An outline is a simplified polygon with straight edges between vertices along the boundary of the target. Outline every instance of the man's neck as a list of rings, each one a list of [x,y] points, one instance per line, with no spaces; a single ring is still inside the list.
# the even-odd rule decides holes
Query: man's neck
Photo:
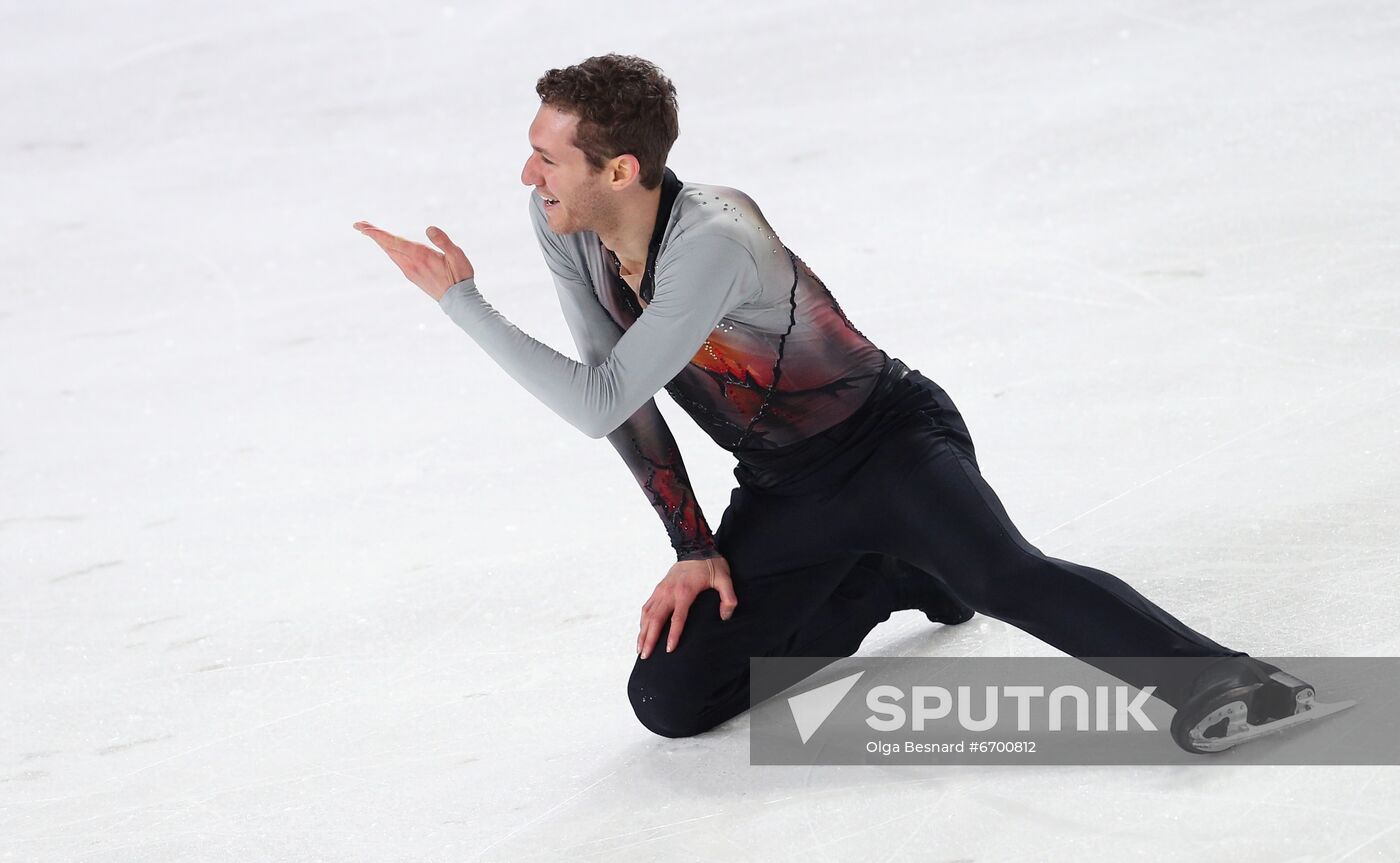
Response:
[[[640,273],[645,269],[651,240],[657,219],[661,194],[661,185],[654,189],[646,190],[620,212],[617,224],[597,231],[604,246],[616,255],[628,273]]]

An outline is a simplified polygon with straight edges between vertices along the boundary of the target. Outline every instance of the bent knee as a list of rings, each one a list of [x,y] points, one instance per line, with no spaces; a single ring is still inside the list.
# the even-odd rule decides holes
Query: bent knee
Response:
[[[641,724],[653,733],[666,738],[681,738],[694,736],[709,730],[713,726],[699,721],[694,713],[672,710],[662,707],[649,705],[639,706],[634,703],[634,712]]]
[[[634,713],[642,725],[657,735],[669,738],[678,738],[694,736],[708,730],[713,725],[702,721],[700,712],[683,700],[629,689]]]
[[[640,665],[633,672],[628,684],[628,696],[636,716],[643,726],[657,735],[669,738],[677,738],[693,736],[708,730],[717,723],[706,721],[704,705],[698,698],[676,686],[675,668],[669,669],[673,674],[667,683],[659,682],[661,675],[644,671]]]

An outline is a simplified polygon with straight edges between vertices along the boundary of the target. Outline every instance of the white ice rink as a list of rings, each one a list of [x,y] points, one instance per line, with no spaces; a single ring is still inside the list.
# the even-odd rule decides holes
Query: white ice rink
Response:
[[[17,2],[0,8],[0,861],[35,861],[1125,861],[1400,861],[1400,767],[750,767],[746,715],[694,739],[663,740],[637,723],[625,694],[641,605],[674,558],[655,515],[611,447],[574,431],[511,381],[351,224],[361,218],[415,239],[437,223],[468,252],[484,295],[528,333],[574,353],[528,220],[521,174],[540,73],[612,50],[655,60],[679,87],[682,134],[669,162],[682,179],[744,189],[871,340],[947,388],[968,421],[985,474],[1026,536],[1049,554],[1109,570],[1215,640],[1260,656],[1400,654],[1400,9],[1385,2],[722,3]],[[862,655],[1054,655],[1057,651],[989,617],[946,631],[904,611],[870,635]],[[733,460],[661,397],[712,526],[728,500]]]

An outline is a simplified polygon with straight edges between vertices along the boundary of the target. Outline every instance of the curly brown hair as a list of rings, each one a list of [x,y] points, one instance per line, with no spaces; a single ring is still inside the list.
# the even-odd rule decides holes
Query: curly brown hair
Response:
[[[544,104],[579,117],[574,144],[580,149],[595,172],[603,168],[607,160],[626,153],[636,157],[640,165],[640,182],[645,189],[654,189],[660,184],[668,154],[679,134],[677,97],[674,85],[653,63],[639,57],[610,53],[589,58],[575,65],[546,72],[537,82],[536,91]]]

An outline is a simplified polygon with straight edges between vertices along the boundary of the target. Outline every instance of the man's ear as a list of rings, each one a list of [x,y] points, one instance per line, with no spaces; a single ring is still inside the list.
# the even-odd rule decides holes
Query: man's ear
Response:
[[[623,154],[610,161],[610,183],[616,191],[625,188],[632,183],[640,183],[640,164],[636,157],[630,154]]]

